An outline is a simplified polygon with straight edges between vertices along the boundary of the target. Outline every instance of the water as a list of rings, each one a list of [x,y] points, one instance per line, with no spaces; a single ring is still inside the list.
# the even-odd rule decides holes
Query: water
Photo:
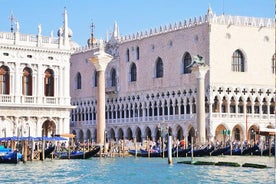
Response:
[[[28,183],[48,183],[55,184],[80,183],[84,184],[88,183],[99,184],[129,183],[142,184],[146,183],[151,184],[173,183],[181,184],[190,183],[188,184],[199,183],[235,183],[239,184],[246,183],[246,184],[253,183],[276,184],[274,161],[274,157],[262,157],[254,156],[250,157],[228,156],[223,157],[213,157],[195,158],[195,160],[206,161],[233,161],[242,164],[246,162],[265,164],[272,168],[260,169],[239,167],[209,166],[198,166],[194,165],[178,164],[177,161],[191,160],[188,158],[173,158],[173,164],[169,166],[167,158],[137,158],[133,157],[99,158],[93,158],[86,160],[49,160],[28,162],[24,164],[20,163],[16,165],[0,164],[0,183],[15,183],[19,184]]]

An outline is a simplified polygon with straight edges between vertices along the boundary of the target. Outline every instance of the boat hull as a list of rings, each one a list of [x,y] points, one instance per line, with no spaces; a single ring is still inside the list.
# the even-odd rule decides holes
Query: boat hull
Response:
[[[88,159],[96,155],[100,150],[100,146],[97,146],[93,148],[93,150],[85,152],[79,151],[74,151],[69,154],[67,153],[69,152],[63,153],[56,153],[57,157],[60,159]]]

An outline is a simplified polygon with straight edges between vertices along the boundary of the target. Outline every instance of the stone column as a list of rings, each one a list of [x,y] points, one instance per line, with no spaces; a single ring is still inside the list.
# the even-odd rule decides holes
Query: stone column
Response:
[[[108,63],[113,59],[112,56],[104,52],[104,46],[102,40],[99,47],[99,51],[94,53],[91,59],[90,57],[89,59],[94,65],[98,73],[98,80],[97,99],[97,114],[96,118],[97,130],[97,144],[99,144],[103,145],[104,143],[104,137],[105,137],[104,133],[106,128],[105,115],[105,70]]]
[[[198,144],[202,145],[205,144],[206,140],[206,132],[205,113],[205,88],[204,83],[205,75],[209,69],[209,66],[205,64],[203,58],[202,60],[202,56],[199,60],[196,58],[197,60],[192,64],[191,68],[193,72],[194,73],[195,73],[197,81],[197,104],[196,108],[197,118],[197,132]]]

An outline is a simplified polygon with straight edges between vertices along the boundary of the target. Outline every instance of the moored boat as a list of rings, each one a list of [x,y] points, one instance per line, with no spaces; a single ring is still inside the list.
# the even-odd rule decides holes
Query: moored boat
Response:
[[[51,156],[51,152],[52,154],[55,149],[55,146],[50,146],[50,147],[44,150],[44,158],[47,158]],[[40,156],[40,160],[44,159],[42,158],[43,156],[41,151]]]
[[[258,144],[257,146],[256,144],[252,146],[244,149],[242,152],[242,155],[253,155],[253,153],[259,150]]]
[[[227,147],[218,148],[213,150],[210,155],[212,156],[216,156],[223,155],[223,153],[230,149],[230,146],[225,146]]]
[[[163,152],[158,149],[150,149],[149,151],[144,149],[140,149],[138,150],[128,150],[128,153],[134,156],[136,155],[138,157],[162,157],[163,153]]]
[[[96,155],[100,150],[100,146],[95,146],[92,150],[84,152],[85,151],[75,151],[69,152],[55,153],[55,156],[60,159],[88,159]]]
[[[209,147],[211,146],[205,146],[207,147],[202,147],[204,148],[190,150],[187,155],[188,156],[192,156],[192,153],[194,157],[210,156],[211,152],[215,149],[214,148],[213,146]]]
[[[10,163],[15,164],[22,160],[22,154],[17,151],[18,150],[13,151],[9,148],[5,148],[4,146],[0,146],[0,163]]]

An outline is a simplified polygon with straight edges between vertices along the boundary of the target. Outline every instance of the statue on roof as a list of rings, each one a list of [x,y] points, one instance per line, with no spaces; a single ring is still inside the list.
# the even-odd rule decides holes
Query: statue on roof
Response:
[[[16,21],[16,32],[19,32],[20,26],[18,21]]]

